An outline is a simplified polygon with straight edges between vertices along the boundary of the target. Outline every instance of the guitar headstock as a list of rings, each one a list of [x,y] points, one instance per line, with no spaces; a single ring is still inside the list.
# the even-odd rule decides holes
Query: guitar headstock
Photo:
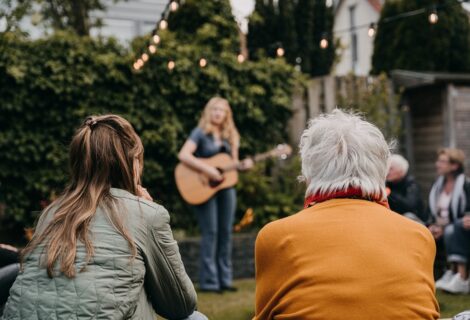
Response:
[[[287,144],[280,144],[271,150],[264,153],[255,155],[252,159],[256,162],[264,160],[268,158],[274,157],[278,157],[282,160],[286,160],[288,156],[292,154],[292,147]]]

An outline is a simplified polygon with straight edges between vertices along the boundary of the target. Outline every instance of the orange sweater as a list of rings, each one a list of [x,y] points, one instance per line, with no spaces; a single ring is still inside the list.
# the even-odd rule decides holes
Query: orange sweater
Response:
[[[270,319],[368,320],[385,319],[401,320],[424,319],[439,319],[439,309],[435,296],[433,273],[433,263],[436,251],[434,239],[425,227],[399,215],[380,205],[369,201],[353,199],[334,199],[317,204],[294,215],[268,224],[259,233],[256,242],[256,309],[255,320]]]

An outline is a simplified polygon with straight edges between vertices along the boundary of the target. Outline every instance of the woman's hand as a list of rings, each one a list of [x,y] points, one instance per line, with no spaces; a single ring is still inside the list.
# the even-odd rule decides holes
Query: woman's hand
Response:
[[[462,220],[463,224],[463,228],[467,230],[470,230],[470,215],[468,214],[466,214],[463,218]]]
[[[443,227],[434,224],[429,226],[429,229],[433,236],[436,240],[443,236]]]
[[[210,166],[206,168],[205,173],[211,180],[219,182],[223,180],[223,177],[221,173],[214,167]]]
[[[145,199],[149,201],[153,201],[153,199],[148,192],[146,188],[145,188],[140,185],[138,185],[137,188],[138,196]]]
[[[243,160],[239,163],[239,169],[243,171],[249,170],[249,169],[253,168],[254,164],[254,162],[251,158],[247,158]]]

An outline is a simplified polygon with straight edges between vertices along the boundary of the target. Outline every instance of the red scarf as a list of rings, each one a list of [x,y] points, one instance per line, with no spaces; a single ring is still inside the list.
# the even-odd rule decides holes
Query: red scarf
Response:
[[[317,203],[332,199],[341,198],[357,198],[372,201],[384,206],[389,209],[390,208],[387,199],[383,200],[378,199],[367,199],[363,197],[361,189],[353,187],[344,190],[340,190],[329,194],[324,195],[316,194],[311,195],[305,198],[304,208],[307,208]]]

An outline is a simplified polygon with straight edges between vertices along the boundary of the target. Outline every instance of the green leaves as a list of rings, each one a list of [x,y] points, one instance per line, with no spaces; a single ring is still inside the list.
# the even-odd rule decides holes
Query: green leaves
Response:
[[[388,73],[394,69],[400,69],[420,71],[432,71],[465,72],[470,70],[470,26],[468,17],[460,2],[455,0],[435,0],[409,1],[401,0],[399,1],[386,1],[384,5],[378,25],[377,34],[374,41],[374,51],[372,59],[372,74],[378,74],[384,71]],[[402,13],[423,8],[427,9],[426,13],[386,22],[390,18]],[[439,19],[436,24],[429,24],[428,17],[431,7],[436,5]]]
[[[36,217],[30,213],[41,210],[41,202],[50,200],[64,188],[68,178],[68,156],[67,147],[76,127],[90,114],[116,113],[126,117],[134,126],[145,146],[145,164],[143,182],[155,198],[169,208],[177,228],[194,229],[195,219],[190,209],[179,196],[173,178],[173,171],[177,161],[177,153],[192,129],[196,126],[205,103],[214,95],[221,95],[229,100],[234,112],[235,121],[241,134],[241,156],[265,151],[286,139],[285,127],[290,116],[290,98],[296,82],[300,79],[299,74],[290,66],[279,60],[246,61],[242,64],[238,63],[236,50],[219,51],[226,38],[213,46],[201,45],[200,39],[182,43],[173,32],[162,33],[161,45],[140,73],[133,73],[131,69],[133,55],[112,40],[92,39],[65,33],[57,33],[49,38],[33,41],[7,34],[0,35],[0,47],[5,48],[0,57],[0,201],[6,205],[5,217],[2,221],[3,225],[20,227],[32,225]],[[274,198],[262,198],[278,209],[263,205],[252,195],[240,191],[240,210],[253,205],[270,216],[287,214],[289,207],[294,212],[292,196],[276,192]],[[272,188],[270,176],[258,176],[254,171],[250,185],[256,190],[263,188],[267,192]],[[202,70],[197,63],[203,53],[208,61],[208,66]],[[145,39],[137,39],[133,45],[137,48],[145,47]],[[171,71],[166,67],[169,60],[175,61],[176,67]],[[217,34],[226,34],[230,29],[217,29]],[[219,27],[225,24],[216,19]],[[263,218],[260,223],[268,220]]]

